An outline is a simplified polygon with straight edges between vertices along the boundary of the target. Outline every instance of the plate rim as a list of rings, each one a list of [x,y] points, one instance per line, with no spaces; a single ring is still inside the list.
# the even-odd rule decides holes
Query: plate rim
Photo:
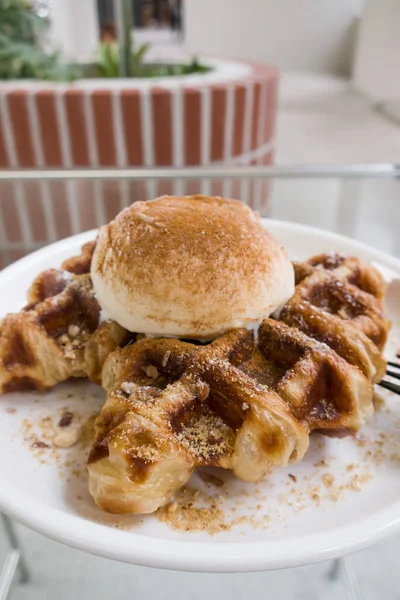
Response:
[[[333,530],[321,530],[306,537],[302,535],[282,540],[263,540],[247,542],[227,542],[172,540],[140,534],[133,531],[126,532],[108,527],[42,503],[6,482],[0,482],[0,510],[12,518],[48,537],[78,549],[111,559],[138,565],[186,571],[209,572],[241,572],[260,571],[299,566],[337,557],[363,548],[387,537],[394,535],[400,531],[400,499],[373,514],[340,526]],[[262,219],[263,225],[283,232],[309,233],[316,237],[328,237],[331,243],[350,244],[353,249],[373,254],[376,260],[400,273],[400,260],[373,247],[337,233],[297,223],[271,219]],[[33,266],[49,255],[49,249],[60,250],[71,245],[82,244],[94,238],[98,230],[94,229],[63,239],[38,250],[17,261],[0,272],[0,288],[28,265]],[[103,528],[102,535],[98,535],[99,527]]]

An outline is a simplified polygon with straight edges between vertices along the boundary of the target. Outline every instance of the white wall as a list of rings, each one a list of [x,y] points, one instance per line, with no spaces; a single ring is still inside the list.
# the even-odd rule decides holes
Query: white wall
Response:
[[[375,100],[400,101],[400,0],[366,0],[365,8],[360,27],[357,48],[353,80],[356,89]]]
[[[343,73],[350,70],[352,40],[354,36],[354,25],[361,11],[363,0],[185,0],[185,38],[188,51],[192,53],[203,53],[217,56],[243,58],[265,61],[287,70],[311,70]]]
[[[51,33],[51,39],[54,45],[61,50],[68,59],[83,61],[90,61],[99,43],[99,31],[96,0],[53,0],[50,5]]]

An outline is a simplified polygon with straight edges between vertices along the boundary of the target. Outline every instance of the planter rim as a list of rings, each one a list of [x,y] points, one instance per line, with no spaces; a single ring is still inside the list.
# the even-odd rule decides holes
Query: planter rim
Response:
[[[31,90],[54,89],[60,91],[68,89],[88,91],[100,89],[118,90],[123,89],[133,89],[144,92],[156,88],[171,90],[184,87],[194,87],[212,85],[217,85],[232,81],[244,80],[259,74],[263,76],[276,77],[276,71],[273,67],[263,64],[256,64],[249,61],[224,59],[199,56],[199,61],[204,65],[213,69],[206,73],[200,73],[149,78],[99,78],[81,79],[71,82],[40,81],[26,79],[22,80],[0,81],[0,92],[27,88]],[[182,64],[182,60],[166,60],[165,63],[174,64]]]

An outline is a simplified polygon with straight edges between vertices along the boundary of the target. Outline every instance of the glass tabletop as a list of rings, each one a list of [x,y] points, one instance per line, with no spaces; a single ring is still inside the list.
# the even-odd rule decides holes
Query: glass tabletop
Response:
[[[215,195],[240,199],[259,212],[261,216],[300,223],[340,233],[362,241],[396,256],[400,256],[398,225],[400,221],[400,167],[390,164],[328,167],[315,166],[303,167],[262,167],[195,169],[54,171],[0,171],[0,268],[42,246],[76,233],[98,227],[112,219],[120,210],[137,200],[149,200],[164,194],[184,195],[189,194]]]
[[[400,167],[390,164],[325,167],[258,167],[209,169],[102,171],[0,171],[0,268],[38,248],[70,235],[100,226],[134,201],[151,199],[163,194],[211,194],[241,199],[265,217],[295,222],[341,233],[400,257],[400,243],[397,231],[400,220]],[[329,597],[334,600],[345,597],[375,600],[379,591],[386,598],[394,598],[393,591],[399,589],[399,574],[396,565],[400,539],[394,538],[358,553],[339,565],[340,578],[330,576],[332,565],[315,565],[287,573],[251,574],[229,579],[236,592],[242,582],[255,598],[261,588],[276,589],[281,598]],[[82,571],[92,571],[93,575],[87,579],[88,584],[106,588],[107,581],[123,576],[125,582],[133,575],[137,586],[142,570],[144,583],[149,570],[107,562],[103,569],[101,559],[66,549],[65,559],[74,565],[80,559]],[[28,548],[40,547],[40,555],[45,557],[42,562],[31,560],[31,568],[35,572],[42,567],[44,579],[49,573],[57,572],[60,546],[20,526],[19,534]],[[170,587],[187,584],[187,589],[194,589],[194,574],[185,580],[181,574],[174,574]],[[207,581],[214,590],[221,584],[221,576],[202,575],[203,596]],[[152,576],[161,590],[169,583],[153,569]],[[98,576],[104,569],[104,579]],[[49,577],[48,588],[53,584]]]

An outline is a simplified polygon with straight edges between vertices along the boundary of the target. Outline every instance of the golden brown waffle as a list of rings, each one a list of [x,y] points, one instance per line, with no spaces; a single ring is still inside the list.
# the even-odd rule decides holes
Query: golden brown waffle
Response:
[[[51,269],[37,276],[28,293],[28,306],[19,313],[7,316],[0,325],[0,393],[26,389],[45,390],[70,377],[88,377],[106,388],[107,400],[96,422],[95,440],[88,461],[90,492],[100,507],[111,512],[124,513],[152,512],[169,501],[198,466],[217,466],[230,469],[244,481],[258,481],[274,467],[301,460],[308,447],[310,432],[316,430],[328,435],[341,436],[354,433],[372,412],[373,383],[383,375],[385,363],[381,353],[390,327],[382,312],[385,284],[377,271],[354,258],[345,258],[335,254],[316,256],[303,263],[295,263],[296,293],[282,310],[281,321],[265,320],[260,327],[257,346],[250,331],[237,328],[206,346],[169,339],[144,339],[120,349],[133,337],[114,322],[99,323],[100,308],[94,296],[89,273],[95,242],[84,244],[80,255],[64,262],[61,269]]]
[[[242,364],[242,369],[277,393],[283,400],[289,404],[293,415],[297,419],[311,431],[318,431],[327,435],[339,437],[355,433],[368,417],[373,414],[373,386],[359,370],[348,363],[326,345],[311,338],[299,330],[268,318],[262,324],[259,331],[258,348],[250,363]]]
[[[362,261],[355,257],[347,257],[334,252],[316,255],[303,262],[294,262],[293,264],[295,271],[295,281],[296,285],[300,283],[307,276],[319,270],[333,271],[339,279],[355,285],[357,287],[381,300],[385,297],[387,286],[378,270],[371,265]]]
[[[328,347],[281,323],[268,319],[261,325],[259,347],[255,348],[251,332],[243,329],[234,330],[205,347],[169,339],[143,340],[111,354],[104,366],[102,384],[107,391],[107,401],[96,423],[95,440],[88,461],[90,491],[97,504],[107,511],[119,513],[143,513],[152,512],[169,501],[176,490],[186,483],[195,467],[212,465],[230,469],[240,478],[247,481],[258,481],[275,466],[283,466],[302,459],[308,447],[310,430],[315,429],[340,436],[357,429],[372,409],[372,386],[358,369],[351,366]]]
[[[90,271],[91,264],[94,251],[96,245],[96,241],[91,241],[84,244],[81,249],[81,254],[77,256],[68,259],[63,262],[61,266],[62,269],[67,271],[78,275],[83,274],[89,273]]]
[[[114,322],[99,323],[100,308],[94,296],[90,276],[86,275],[75,275],[62,270],[52,269],[41,274],[34,281],[28,293],[29,305],[19,313],[7,315],[0,324],[0,393],[21,390],[34,389],[43,391],[71,377],[88,377],[94,381],[99,382],[102,366],[106,357],[127,338],[127,332]]]
[[[384,316],[383,298],[386,290],[386,286],[379,272],[371,266],[363,263],[355,258],[345,258],[336,254],[324,254],[312,258],[304,263],[295,263],[296,285],[295,293],[282,310],[280,319],[289,325],[300,329],[309,336],[327,344],[348,362],[360,368],[370,381],[377,382],[384,376],[386,363],[382,353],[391,323]]]

